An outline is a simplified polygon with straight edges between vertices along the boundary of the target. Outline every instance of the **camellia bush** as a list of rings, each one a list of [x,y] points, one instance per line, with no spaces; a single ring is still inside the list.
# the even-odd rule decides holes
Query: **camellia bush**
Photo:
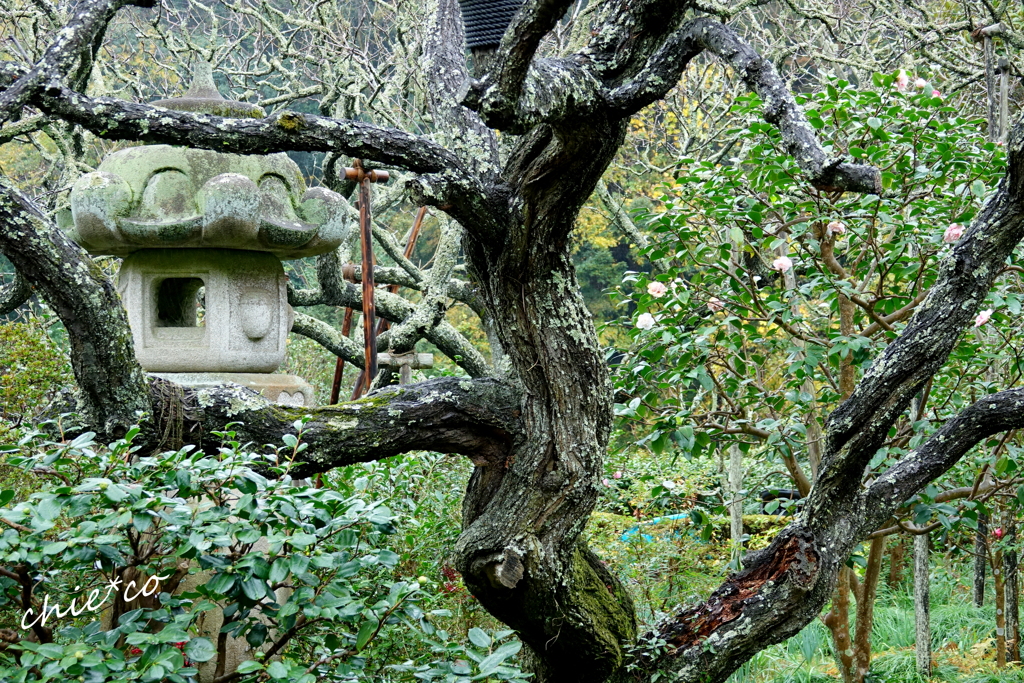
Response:
[[[732,147],[716,160],[681,160],[676,181],[665,186],[660,212],[645,216],[653,240],[647,252],[655,271],[628,275],[620,296],[634,311],[629,321],[633,341],[617,374],[620,424],[633,441],[658,453],[697,457],[728,452],[722,502],[736,501],[737,510],[757,495],[750,487],[790,487],[806,495],[818,472],[825,418],[852,393],[858,380],[923,302],[937,274],[937,263],[963,234],[1004,171],[1004,147],[986,138],[984,121],[967,115],[923,77],[901,73],[875,76],[869,88],[834,79],[821,91],[798,99],[832,155],[874,165],[883,171],[881,195],[859,195],[810,187],[784,149],[775,128],[760,119],[760,100],[754,95],[739,97],[732,111],[745,124],[732,131]],[[1011,256],[975,321],[942,370],[925,388],[873,459],[864,476],[882,472],[909,453],[949,417],[984,394],[1016,384],[1021,379],[1020,328],[1023,264]],[[902,531],[896,523],[949,530],[960,522],[974,528],[996,491],[1016,491],[1020,447],[1017,438],[994,439],[907,503],[859,560],[875,573],[860,576],[870,603],[886,534]],[[840,652],[852,653],[844,612],[829,621]],[[842,577],[834,609],[846,610]],[[769,512],[797,502],[784,499],[769,502]],[[971,488],[983,467],[988,477],[984,486]],[[854,660],[840,662],[853,676]],[[856,646],[871,647],[866,637]]]
[[[366,477],[355,477],[338,490],[293,480],[288,472],[304,451],[301,420],[283,446],[258,454],[226,432],[220,454],[210,455],[188,448],[162,453],[143,453],[132,442],[138,430],[107,446],[96,443],[91,432],[63,441],[35,431],[4,450],[7,464],[46,484],[25,495],[6,489],[0,496],[0,623],[19,626],[0,630],[0,680],[16,683],[49,680],[118,681],[276,680],[293,682],[370,680],[372,671],[390,670],[398,677],[445,681],[522,680],[523,673],[510,662],[522,644],[507,631],[490,636],[479,628],[470,633],[470,643],[458,643],[430,622],[448,613],[421,609],[427,579],[394,580],[399,555],[385,547],[400,520],[393,511],[369,495]],[[386,661],[370,661],[375,643],[396,629],[422,641],[423,660],[386,667]],[[232,646],[244,653],[240,667],[229,669]],[[209,619],[221,613],[224,625],[209,633]]]

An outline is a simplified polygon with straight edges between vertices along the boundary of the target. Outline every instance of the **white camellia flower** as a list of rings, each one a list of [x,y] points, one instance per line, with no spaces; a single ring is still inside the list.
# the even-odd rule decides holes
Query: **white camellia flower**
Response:
[[[644,313],[637,317],[636,324],[637,329],[648,330],[654,327],[656,320],[652,314],[648,313]]]
[[[661,298],[667,293],[667,287],[663,282],[655,281],[648,284],[647,290],[650,295],[656,298]]]
[[[793,268],[793,262],[789,257],[781,256],[774,260],[772,265],[774,269],[780,272],[784,272]]]

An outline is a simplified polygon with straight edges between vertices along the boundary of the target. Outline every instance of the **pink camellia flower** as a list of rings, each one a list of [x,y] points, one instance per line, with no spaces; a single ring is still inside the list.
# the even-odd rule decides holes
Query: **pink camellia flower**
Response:
[[[952,223],[945,231],[943,237],[943,242],[952,243],[960,239],[965,229],[964,226],[958,223]]]
[[[611,485],[609,479],[605,478],[602,480],[602,484],[607,487]]]
[[[623,473],[620,471],[616,471],[613,475],[614,480],[615,479],[620,479],[623,477]]]
[[[845,234],[846,230],[845,224],[839,221],[833,221],[827,224],[827,231],[826,231],[828,235],[840,235]]]
[[[907,87],[909,83],[909,78],[905,71],[901,71],[897,75],[895,83],[898,90],[903,92]]]
[[[931,94],[932,94],[933,97],[941,97],[941,94],[939,90],[935,89],[933,89]]]
[[[656,322],[656,321],[653,315],[649,313],[644,313],[637,317],[636,324],[637,329],[648,330],[653,328]]]
[[[780,256],[773,261],[772,268],[780,272],[784,272],[792,269],[793,263],[791,259],[785,256]]]
[[[994,311],[993,309],[987,309],[980,312],[977,316],[975,320],[975,327],[979,327],[983,325],[989,321]]]
[[[919,78],[915,80],[914,84],[917,89],[923,89],[927,84],[927,83],[923,78]]]
[[[655,281],[648,284],[647,290],[650,295],[656,298],[661,298],[667,293],[667,287],[663,282]]]
[[[997,528],[993,529],[992,534],[996,539],[1000,539],[1003,537],[1004,533],[1002,529],[1000,528]]]
[[[713,297],[708,301],[707,306],[711,312],[716,313],[724,309],[724,303],[718,297]]]

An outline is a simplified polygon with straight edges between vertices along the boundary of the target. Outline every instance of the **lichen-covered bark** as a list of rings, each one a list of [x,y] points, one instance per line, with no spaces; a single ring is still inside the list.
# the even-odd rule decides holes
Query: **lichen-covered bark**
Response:
[[[14,311],[31,298],[32,294],[31,284],[21,274],[16,272],[13,280],[0,288],[0,315],[6,315]]]
[[[149,411],[150,405],[145,376],[135,360],[133,343],[125,312],[113,284],[81,248],[72,242],[21,193],[0,177],[0,250],[14,265],[21,277],[29,282],[61,319],[67,329],[74,374],[81,390],[82,404],[80,408],[90,423],[107,436],[118,438],[140,419],[136,412]]]
[[[304,476],[359,462],[374,461],[417,449],[467,455],[476,465],[504,469],[519,427],[519,398],[507,384],[491,379],[440,378],[417,384],[386,388],[364,398],[333,407],[290,407],[271,404],[258,394],[234,384],[179,392],[159,392],[154,408],[158,414],[175,416],[181,422],[170,431],[184,435],[183,441],[194,443],[214,453],[222,441],[215,433],[231,422],[238,442],[258,444],[280,444],[282,434],[295,433],[294,422],[309,417],[302,429],[302,440],[308,448],[295,459],[302,462],[290,471],[296,476]]]

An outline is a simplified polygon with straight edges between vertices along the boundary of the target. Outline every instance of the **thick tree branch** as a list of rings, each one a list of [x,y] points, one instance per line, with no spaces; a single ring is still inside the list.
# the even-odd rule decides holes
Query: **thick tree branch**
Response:
[[[883,522],[898,507],[912,495],[953,466],[970,449],[992,435],[1012,429],[1024,427],[1024,389],[1010,389],[984,397],[950,419],[922,445],[909,453],[875,480],[862,495],[860,507],[863,511],[862,529],[873,529]]]
[[[471,186],[477,185],[462,169],[457,159],[449,151],[425,138],[397,130],[357,121],[331,118],[287,111],[261,119],[234,119],[168,109],[106,97],[92,98],[62,87],[58,92],[47,93],[36,98],[33,103],[46,112],[83,127],[102,138],[180,145],[241,154],[264,154],[286,151],[334,151],[366,160],[368,167],[373,163],[401,168],[418,173],[449,173]]]
[[[736,70],[746,85],[762,99],[764,119],[779,129],[785,147],[816,188],[828,190],[843,190],[875,194],[882,192],[880,171],[872,166],[847,163],[839,159],[829,157],[818,140],[816,133],[796,103],[792,93],[770,62],[760,56],[730,28],[706,18],[698,18],[688,25],[695,42],[724,60]]]
[[[884,441],[890,427],[905,410],[914,396],[945,362],[964,330],[968,328],[1008,256],[1024,236],[1024,213],[1021,208],[1021,178],[1024,173],[1024,130],[1018,124],[1008,144],[1008,170],[997,189],[948,256],[940,264],[937,280],[901,335],[884,350],[861,380],[851,398],[839,406],[828,418],[826,445],[820,479],[807,504],[815,524],[828,525],[835,509],[835,496],[859,489],[864,468]]]
[[[291,331],[313,340],[335,355],[360,368],[364,367],[364,351],[362,347],[351,339],[342,335],[332,326],[316,318],[299,312],[295,312]]]
[[[540,42],[545,35],[550,32],[575,0],[527,0],[511,22],[487,74],[470,86],[473,93],[474,108],[486,114],[488,121],[493,123],[500,119],[513,120],[524,90],[524,83]]]
[[[623,114],[631,114],[664,97],[676,84],[691,60],[701,53],[704,49],[695,34],[696,29],[695,22],[689,22],[669,37],[649,59],[639,74],[606,94],[605,99],[610,108]]]
[[[199,413],[192,409],[169,414],[185,413],[202,427],[204,449],[216,451],[220,443],[212,434],[232,422],[239,441],[257,444],[280,443],[282,435],[294,432],[293,421],[303,417],[311,418],[304,427],[302,439],[309,447],[296,458],[305,462],[292,470],[293,476],[306,476],[349,464],[378,460],[409,451],[426,450],[467,455],[478,465],[502,465],[519,430],[519,397],[498,380],[444,377],[417,384],[387,387],[356,401],[335,406],[315,408],[289,407],[270,404],[260,395],[234,384],[194,390]]]
[[[424,337],[473,377],[481,377],[490,373],[490,369],[484,357],[455,328],[445,321],[441,321],[437,326],[427,331]],[[318,303],[347,307],[360,310],[362,305],[361,292],[359,288],[338,278],[329,285],[325,284],[325,279],[321,277],[321,293],[289,289],[289,303],[294,306],[306,306]],[[397,295],[378,290],[375,297],[377,314],[393,323],[401,323],[408,319],[415,311],[414,304]]]
[[[443,319],[449,305],[448,285],[460,251],[463,230],[461,226],[443,218],[440,228],[441,235],[438,246],[434,255],[434,263],[423,298],[415,306],[412,314],[401,323],[392,327],[388,343],[389,350],[399,354],[412,351],[417,340],[436,327]]]
[[[427,75],[433,86],[427,91],[432,115],[443,137],[442,142],[467,166],[486,179],[496,179],[500,170],[500,162],[496,135],[480,119],[477,114],[460,105],[461,93],[468,79],[464,49],[461,13],[457,0],[439,0],[435,24],[426,42],[424,55]]]
[[[6,315],[14,311],[31,298],[33,292],[31,285],[19,272],[16,272],[14,280],[0,287],[0,315]]]

